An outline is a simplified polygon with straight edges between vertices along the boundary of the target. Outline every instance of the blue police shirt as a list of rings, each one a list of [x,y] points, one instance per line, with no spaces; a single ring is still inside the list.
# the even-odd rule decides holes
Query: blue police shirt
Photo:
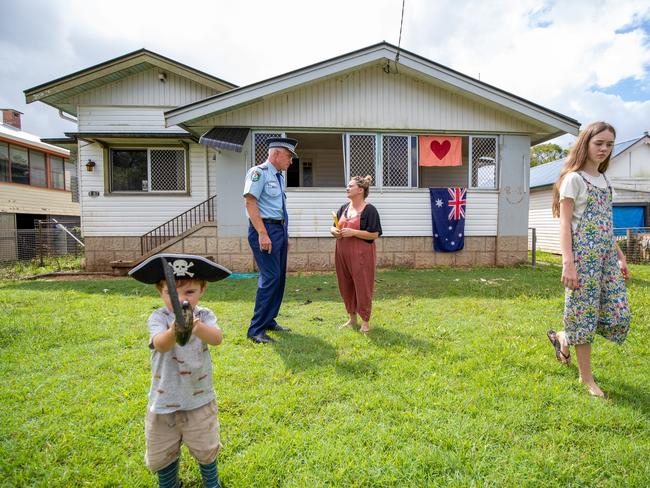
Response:
[[[277,176],[278,170],[267,160],[262,165],[251,167],[246,176],[243,196],[250,195],[256,198],[261,217],[280,220],[284,218],[283,211],[283,190],[280,186]]]

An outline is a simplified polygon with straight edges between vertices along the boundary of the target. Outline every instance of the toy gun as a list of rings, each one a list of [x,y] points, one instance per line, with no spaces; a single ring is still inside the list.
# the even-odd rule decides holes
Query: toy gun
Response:
[[[162,264],[164,270],[164,274],[175,317],[176,342],[182,346],[186,345],[189,341],[191,337],[193,328],[193,310],[188,301],[179,302],[179,300],[176,288],[176,283],[170,266],[166,258],[161,258]]]

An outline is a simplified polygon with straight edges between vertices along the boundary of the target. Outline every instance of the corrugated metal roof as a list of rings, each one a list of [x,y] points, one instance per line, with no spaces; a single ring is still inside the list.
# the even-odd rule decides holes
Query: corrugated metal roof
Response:
[[[0,137],[2,137],[6,140],[20,143],[37,148],[43,149],[63,155],[69,156],[69,150],[43,142],[39,137],[31,133],[0,123]]]
[[[215,148],[230,150],[241,152],[243,148],[243,145],[250,131],[250,128],[224,127],[215,127],[200,137],[199,142]]]
[[[566,157],[558,160],[547,163],[537,166],[531,168],[530,175],[530,188],[533,188],[550,185],[554,184],[557,179],[564,164]],[[613,146],[611,159],[614,158],[633,145],[638,141],[646,136],[644,136],[634,139],[617,143]]]

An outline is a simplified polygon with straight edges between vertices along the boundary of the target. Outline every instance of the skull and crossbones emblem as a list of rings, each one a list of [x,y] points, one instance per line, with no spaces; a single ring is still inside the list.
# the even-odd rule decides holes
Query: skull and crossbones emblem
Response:
[[[194,265],[193,261],[188,263],[186,260],[181,259],[177,259],[172,263],[167,263],[172,267],[174,275],[178,277],[183,276],[189,276],[191,279],[195,274],[187,270]]]

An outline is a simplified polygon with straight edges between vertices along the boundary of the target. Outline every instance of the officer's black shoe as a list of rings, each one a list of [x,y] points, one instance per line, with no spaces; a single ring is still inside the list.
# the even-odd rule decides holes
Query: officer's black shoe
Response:
[[[272,343],[276,341],[265,333],[262,333],[257,335],[251,336],[247,336],[249,337],[247,338],[256,343],[261,344],[263,344]]]
[[[291,329],[286,327],[283,327],[277,324],[274,324],[267,329],[268,331],[281,332],[291,332]]]

